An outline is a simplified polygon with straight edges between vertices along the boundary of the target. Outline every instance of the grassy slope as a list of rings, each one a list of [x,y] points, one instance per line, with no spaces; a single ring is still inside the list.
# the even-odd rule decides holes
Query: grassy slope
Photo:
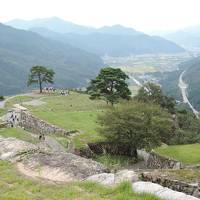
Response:
[[[129,167],[135,163],[135,159],[131,157],[125,156],[121,156],[115,155],[103,154],[105,155],[100,155],[96,156],[95,160],[98,162],[99,162],[108,167],[109,169],[118,170],[122,168]]]
[[[1,108],[0,109],[0,117],[4,115],[5,113],[6,115],[6,110]]]
[[[11,107],[15,104],[22,104],[22,102],[24,102],[29,101],[33,99],[34,98],[29,96],[23,95],[25,96],[20,95],[18,96],[16,96],[8,100],[5,105],[5,108],[8,109],[13,108]]]
[[[74,137],[75,146],[78,148],[89,142],[101,140],[101,136],[97,134],[96,128],[99,126],[96,122],[97,116],[100,114],[108,107],[105,102],[101,101],[93,101],[89,99],[88,95],[75,93],[71,93],[69,96],[47,95],[41,100],[47,103],[37,107],[29,106],[28,107],[33,114],[53,124],[57,125],[66,129],[78,130],[82,133]],[[157,148],[156,151],[162,155],[167,156],[171,158],[179,160],[187,164],[193,164],[200,163],[200,144],[194,144],[190,145],[177,145]],[[7,103],[7,107],[17,102],[21,102],[30,100],[32,99],[25,97],[16,98],[13,99]],[[64,141],[65,145],[66,146],[68,141]],[[100,160],[105,160],[105,158],[101,158]]]
[[[117,187],[113,188],[104,187],[94,183],[85,182],[73,183],[64,185],[50,184],[46,184],[35,180],[35,181],[24,177],[18,173],[12,164],[4,161],[0,161],[0,200],[40,200],[38,199],[46,200],[105,200],[159,200],[151,195],[141,194],[136,194],[132,192],[131,184],[127,183],[123,183]]]
[[[180,161],[186,164],[199,164],[200,162],[200,144],[191,144],[187,145],[180,145],[164,146],[157,148],[155,151],[164,156],[166,156]]]
[[[68,96],[47,96],[42,100],[46,102],[44,105],[36,107],[30,106],[25,106],[30,109],[32,113],[40,118],[45,120],[51,123],[59,126],[69,130],[78,130],[82,133],[74,137],[75,145],[76,147],[80,147],[89,142],[94,141],[102,139],[97,133],[96,129],[98,125],[97,125],[96,121],[98,114],[102,113],[107,107],[106,103],[102,101],[91,101],[88,96],[89,95],[74,93],[72,93]]]
[[[4,137],[12,137],[28,142],[35,144],[38,143],[38,140],[30,135],[28,132],[23,130],[24,129],[16,128],[3,128],[5,129],[0,129],[0,135]]]

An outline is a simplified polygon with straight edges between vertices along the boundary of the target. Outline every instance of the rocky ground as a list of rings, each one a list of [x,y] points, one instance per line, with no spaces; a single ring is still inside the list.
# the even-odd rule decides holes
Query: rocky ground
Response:
[[[66,182],[79,180],[83,180],[88,177],[95,174],[106,172],[109,170],[101,164],[92,160],[83,158],[79,156],[70,153],[54,152],[44,151],[44,149],[41,150],[38,146],[13,138],[6,138],[0,137],[0,159],[5,160],[9,160],[16,163],[20,171],[26,175],[33,177],[37,177],[47,179],[54,181],[62,181]]]
[[[180,192],[177,192],[172,190],[150,182],[143,182],[138,180],[138,174],[132,170],[122,170],[115,173],[109,173],[109,170],[101,164],[95,161],[78,156],[71,153],[67,153],[55,151],[51,150],[52,151],[44,150],[47,148],[40,148],[40,146],[31,144],[27,142],[22,141],[15,138],[6,138],[0,137],[0,160],[8,160],[16,164],[19,171],[25,175],[34,178],[41,178],[45,180],[57,182],[85,181],[84,180],[97,182],[104,185],[108,186],[112,186],[117,184],[123,181],[128,181],[132,182],[133,190],[140,193],[145,192],[155,194],[155,195],[167,200],[197,200],[198,198],[193,197]]]

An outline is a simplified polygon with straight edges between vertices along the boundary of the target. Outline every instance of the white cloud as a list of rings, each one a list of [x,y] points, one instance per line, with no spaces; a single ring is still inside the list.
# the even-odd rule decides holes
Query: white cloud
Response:
[[[81,24],[99,27],[104,25],[121,24],[132,27],[136,29],[144,31],[155,30],[164,30],[177,29],[196,24],[200,24],[200,11],[199,13],[200,4],[200,0],[0,0],[0,21],[4,22],[15,18],[28,19],[56,16],[60,17],[66,20]]]

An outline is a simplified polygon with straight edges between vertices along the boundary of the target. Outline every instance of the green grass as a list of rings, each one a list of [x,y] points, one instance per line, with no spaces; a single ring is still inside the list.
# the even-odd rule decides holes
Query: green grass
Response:
[[[98,126],[97,122],[97,116],[103,112],[108,106],[104,101],[98,100],[93,101],[89,99],[89,96],[85,94],[80,94],[72,92],[69,96],[46,96],[41,100],[47,103],[37,107],[31,106],[25,106],[29,108],[34,115],[55,125],[57,125],[68,130],[77,130],[81,133],[74,137],[75,148],[80,148],[89,142],[93,142],[101,140],[102,138],[97,132],[96,130]]]
[[[0,117],[4,115],[5,113],[6,115],[6,110],[1,108],[0,109]]]
[[[39,142],[39,140],[38,139],[31,136],[30,133],[29,133],[26,131],[22,129],[18,128],[4,128],[0,129],[0,135],[4,137],[12,137],[28,142],[35,144]]]
[[[110,169],[116,170],[121,168],[123,167],[127,167],[135,163],[135,159],[127,156],[119,156],[115,155],[117,156],[106,154],[104,155],[98,155],[95,159],[96,161],[101,163],[108,167]]]
[[[53,135],[48,135],[57,141],[59,143],[67,150],[69,143],[69,139],[66,137],[61,136],[57,136],[52,134]]]
[[[22,102],[30,101],[34,98],[29,96],[24,95],[20,95],[15,97],[14,97],[8,100],[5,104],[5,108],[8,109],[13,108],[11,107],[15,104],[22,104]]]
[[[154,150],[161,155],[174,159],[175,159],[182,162],[186,164],[200,164],[200,144],[190,144],[186,145],[181,145],[163,146],[156,149]]]
[[[81,182],[71,183],[63,185],[55,184],[49,184],[39,181],[29,179],[24,177],[17,172],[15,168],[11,163],[4,161],[0,161],[0,200],[61,200],[160,200],[152,195],[142,194],[136,194],[132,191],[131,184],[126,182],[121,184],[118,186],[113,188],[111,187],[105,187],[98,184],[93,183],[89,182]]]

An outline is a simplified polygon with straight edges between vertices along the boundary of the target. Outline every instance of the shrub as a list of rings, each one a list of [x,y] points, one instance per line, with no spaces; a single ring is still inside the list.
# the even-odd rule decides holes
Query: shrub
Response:
[[[99,131],[108,141],[120,146],[124,146],[129,147],[133,154],[137,156],[137,149],[145,148],[149,150],[161,144],[161,142],[167,142],[171,136],[172,130],[172,121],[169,113],[165,111],[159,106],[153,104],[149,104],[141,103],[134,101],[130,101],[132,102],[127,102],[109,110],[103,115],[99,116],[99,123],[102,125]]]

